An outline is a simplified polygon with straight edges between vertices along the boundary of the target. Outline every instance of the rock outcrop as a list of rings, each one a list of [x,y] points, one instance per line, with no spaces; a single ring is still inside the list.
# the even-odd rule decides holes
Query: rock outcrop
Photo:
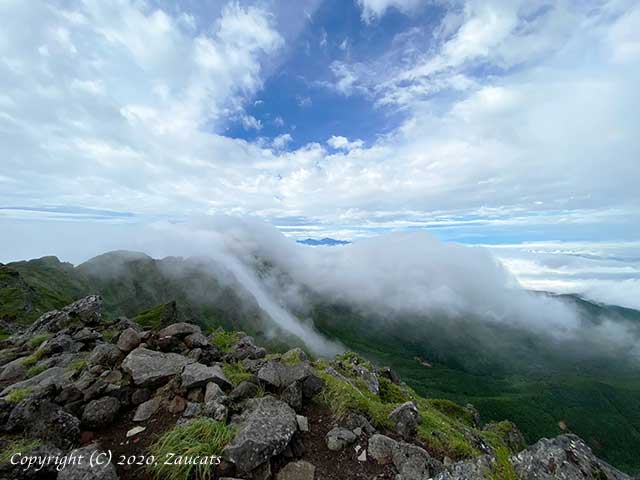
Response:
[[[544,439],[527,448],[517,427],[510,422],[490,423],[481,428],[479,413],[471,406],[445,405],[456,411],[449,416],[438,400],[425,400],[408,388],[390,368],[377,368],[354,353],[339,355],[333,360],[311,360],[298,348],[283,354],[269,354],[246,334],[224,334],[224,341],[215,346],[215,336],[206,336],[197,324],[173,323],[156,332],[123,317],[111,322],[101,321],[101,298],[94,295],[42,316],[30,327],[5,340],[0,355],[0,428],[13,439],[26,440],[34,454],[88,456],[124,447],[133,449],[168,430],[196,426],[188,441],[198,442],[197,434],[205,433],[207,449],[217,446],[223,461],[207,474],[212,478],[256,480],[294,480],[370,478],[405,480],[484,480],[488,478],[518,478],[522,480],[631,480],[628,476],[598,459],[584,442],[574,434]],[[47,467],[41,477],[62,480],[116,480],[120,466],[104,461],[100,467],[72,463],[59,472]],[[0,464],[0,478],[40,478]],[[6,446],[0,437],[0,450]],[[129,466],[121,471],[130,474]]]

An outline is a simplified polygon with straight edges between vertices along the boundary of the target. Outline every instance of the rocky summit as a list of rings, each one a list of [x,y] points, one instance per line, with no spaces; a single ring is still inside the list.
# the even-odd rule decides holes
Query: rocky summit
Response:
[[[101,317],[102,298],[93,294],[61,309],[49,312],[0,343],[0,371],[1,479],[176,479],[312,480],[316,479],[487,480],[625,480],[631,478],[597,458],[581,438],[569,433],[527,446],[516,426],[508,421],[482,425],[482,415],[471,405],[461,406],[449,401],[419,396],[388,367],[378,367],[350,351],[330,359],[311,359],[299,348],[283,352],[269,352],[244,333],[215,330],[206,333],[196,324],[180,322],[152,330],[124,317],[109,321]],[[103,459],[94,465],[76,459]]]

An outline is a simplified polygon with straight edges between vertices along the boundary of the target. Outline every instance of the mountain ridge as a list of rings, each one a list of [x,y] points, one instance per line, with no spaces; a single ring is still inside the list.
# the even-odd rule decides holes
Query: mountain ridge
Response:
[[[471,319],[461,319],[454,336],[436,319],[420,319],[421,328],[417,330],[413,319],[387,324],[349,306],[323,303],[323,299],[313,298],[311,312],[298,314],[322,333],[373,360],[395,367],[411,386],[424,395],[435,395],[462,403],[469,401],[480,406],[489,420],[514,418],[529,441],[563,432],[561,423],[582,435],[601,456],[630,471],[640,467],[635,461],[631,445],[640,442],[640,387],[633,379],[637,372],[619,361],[607,367],[607,362],[585,359],[573,364],[565,361],[566,356],[558,356],[558,349],[516,330],[512,336],[504,327],[478,330]],[[292,345],[303,346],[276,329],[252,298],[227,270],[199,260],[172,257],[156,260],[144,254],[127,252],[109,252],[74,267],[51,257],[24,262],[13,262],[0,267],[0,317],[3,328],[28,324],[40,312],[60,307],[90,292],[104,295],[104,316],[110,320],[122,315],[132,318],[139,314],[158,315],[155,308],[175,301],[175,320],[196,322],[203,327],[220,326],[234,330],[242,329],[254,335],[259,342],[281,351]],[[632,310],[598,305],[570,296],[563,299],[581,305],[596,324],[600,315],[620,314],[626,322],[638,322],[640,313]],[[424,367],[413,357],[425,358],[433,367]],[[486,335],[493,339],[494,345],[486,343]],[[580,353],[567,350],[566,354],[576,355]],[[618,437],[626,439],[621,447]]]

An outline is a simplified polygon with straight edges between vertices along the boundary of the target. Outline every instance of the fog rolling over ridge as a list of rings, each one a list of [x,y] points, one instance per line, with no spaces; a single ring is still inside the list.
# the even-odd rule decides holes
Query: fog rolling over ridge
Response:
[[[602,319],[586,327],[575,308],[551,296],[532,293],[522,288],[506,268],[486,248],[444,243],[426,233],[401,233],[382,236],[335,248],[311,248],[296,243],[266,223],[227,217],[194,220],[188,224],[157,223],[138,238],[136,246],[156,257],[172,255],[208,257],[232,272],[240,284],[253,295],[260,307],[278,326],[303,340],[314,352],[330,354],[341,348],[315,331],[310,320],[310,310],[316,302],[345,304],[359,310],[369,322],[385,322],[391,325],[399,318],[421,323],[425,318],[445,322],[463,318],[492,325],[502,325],[523,329],[554,340],[578,341],[590,346],[637,356],[637,326]]]

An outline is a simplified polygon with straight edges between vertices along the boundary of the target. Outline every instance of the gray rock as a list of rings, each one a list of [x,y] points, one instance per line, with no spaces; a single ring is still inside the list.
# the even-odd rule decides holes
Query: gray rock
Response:
[[[227,418],[228,414],[228,408],[224,405],[220,403],[215,400],[210,401],[205,403],[203,409],[203,415],[207,417],[211,418],[217,421],[225,422]]]
[[[23,380],[25,379],[27,374],[27,370],[22,364],[22,363],[26,357],[20,357],[8,363],[2,368],[2,372],[0,374],[0,382],[11,382],[11,383]]]
[[[229,355],[230,358],[235,361],[241,361],[247,359],[260,359],[266,357],[266,351],[264,348],[256,346],[253,338],[249,336],[245,336],[235,345],[233,347]]]
[[[132,393],[131,398],[131,403],[134,405],[139,405],[145,402],[150,399],[151,393],[149,389],[145,388],[138,388]]]
[[[57,478],[59,480],[119,480],[114,465],[110,462],[100,465],[90,462],[91,458],[99,458],[95,455],[105,452],[100,451],[94,443],[93,445],[73,450],[68,454],[82,459],[74,464],[68,464],[65,468],[60,471]],[[108,460],[108,457],[104,454],[99,457]]]
[[[223,388],[232,388],[231,382],[227,379],[222,370],[219,366],[213,366],[209,367],[200,363],[194,363],[196,362],[185,365],[181,375],[182,387],[188,389],[204,385],[210,382],[216,383]]]
[[[302,381],[313,374],[313,369],[307,362],[292,366],[287,365],[274,361],[266,363],[258,372],[257,376],[259,380],[270,386],[277,388],[285,388],[297,381]]]
[[[486,480],[488,475],[494,467],[494,459],[487,455],[485,455],[469,460],[451,464],[445,467],[445,470],[437,475],[434,480]]]
[[[137,408],[133,418],[133,421],[139,422],[148,420],[152,415],[156,413],[159,408],[161,404],[161,397],[158,396],[151,399],[140,404]]]
[[[119,348],[110,343],[100,343],[95,346],[90,355],[88,361],[89,365],[99,365],[109,367],[113,367],[122,359],[123,355]]]
[[[139,333],[135,329],[131,328],[126,328],[120,335],[117,342],[117,345],[120,350],[127,353],[134,349],[139,345],[141,341]]]
[[[312,398],[316,395],[323,389],[324,385],[324,380],[314,374],[311,374],[302,380],[302,392],[303,398],[308,400]]]
[[[13,408],[7,422],[6,429],[10,431],[24,431],[28,436],[38,438],[54,445],[64,450],[71,448],[79,438],[80,430],[80,420],[74,416],[66,412],[59,406],[47,400],[37,399],[25,399]]]
[[[197,416],[201,414],[202,410],[202,408],[201,404],[196,403],[192,402],[188,402],[186,407],[184,411],[183,412],[182,416],[186,418],[192,418]]]
[[[122,363],[123,370],[131,375],[134,383],[140,386],[153,385],[167,380],[171,377],[180,373],[186,365],[192,364],[193,360],[178,354],[158,352],[139,347],[129,353]]]
[[[417,427],[420,423],[421,419],[417,408],[413,402],[406,402],[392,411],[389,417],[394,424],[397,432],[405,437],[412,437],[415,435]]]
[[[353,430],[360,429],[365,432],[369,435],[372,435],[376,430],[367,419],[363,416],[359,414],[354,412],[350,412],[347,416],[344,421],[344,427]]]
[[[217,383],[213,382],[209,382],[206,386],[204,398],[204,403],[208,403],[211,401],[220,401],[225,395],[223,391]]]
[[[69,383],[66,377],[64,368],[60,367],[53,367],[33,377],[9,386],[0,392],[0,397],[3,397],[7,395],[12,391],[16,389],[28,388],[35,392],[48,388],[52,385],[56,387],[61,388]]]
[[[123,376],[121,371],[116,369],[114,370],[108,371],[103,374],[102,377],[105,382],[113,384],[119,384],[122,380]]]
[[[308,462],[301,460],[297,461],[291,462],[284,466],[278,473],[275,480],[314,480],[315,474],[315,466]]]
[[[308,432],[309,430],[308,418],[304,416],[300,415],[296,415],[296,419],[298,426],[299,430],[303,432]]]
[[[336,427],[331,430],[326,434],[325,439],[328,449],[334,451],[342,450],[343,449],[354,442],[357,438],[355,434],[351,431],[340,427]]]
[[[82,417],[82,423],[91,428],[99,428],[111,424],[114,420],[120,408],[120,403],[115,397],[104,397],[97,400],[92,400],[85,406]]]
[[[239,472],[249,472],[268,461],[271,457],[280,453],[286,448],[297,429],[296,414],[287,404],[270,396],[250,400],[246,410],[238,421],[239,431],[236,437],[223,451],[223,458],[235,464]]]
[[[259,390],[259,387],[253,383],[248,381],[243,381],[229,393],[228,398],[232,401],[239,402],[248,398],[251,398],[256,396]]]
[[[398,442],[381,434],[376,434],[370,437],[368,445],[368,454],[380,464],[393,464],[398,471],[400,480],[426,480],[439,473],[443,470],[442,463],[433,458],[423,449],[417,446],[403,442]]]
[[[69,334],[59,334],[54,337],[49,339],[43,343],[39,349],[43,355],[48,356],[58,353],[67,352],[76,352],[80,350],[81,346],[80,342],[75,342]]]
[[[403,442],[397,442],[393,449],[393,463],[402,479],[405,480],[427,480],[440,473],[443,469],[442,463],[433,458],[423,449],[417,446]]]
[[[301,382],[294,382],[287,387],[283,392],[281,396],[281,399],[291,406],[294,410],[299,411],[302,407],[303,403],[303,399],[302,388]]]
[[[578,436],[571,434],[566,434],[550,439],[542,439],[527,449],[511,457],[510,460],[519,478],[523,480],[550,480],[559,478],[569,480],[630,480],[630,477],[595,457],[590,448]]]
[[[74,334],[72,338],[76,341],[84,343],[88,343],[96,340],[102,337],[100,333],[93,329],[88,327],[84,327],[78,331]]]
[[[200,332],[195,332],[185,337],[184,341],[188,348],[203,348],[208,346],[209,344],[207,337]]]
[[[55,310],[45,313],[34,322],[27,330],[25,336],[29,338],[38,333],[55,332],[59,331],[70,324],[75,321],[79,321],[89,326],[96,325],[100,322],[101,313],[102,297],[95,295],[91,295],[77,301],[65,307],[61,310]]]
[[[194,333],[201,333],[201,330],[199,326],[189,323],[183,322],[179,322],[168,326],[158,332],[158,337],[176,337],[183,338]]]
[[[393,462],[393,451],[396,441],[386,436],[379,434],[374,434],[369,438],[368,447],[369,456],[375,459],[380,464],[385,465]]]

